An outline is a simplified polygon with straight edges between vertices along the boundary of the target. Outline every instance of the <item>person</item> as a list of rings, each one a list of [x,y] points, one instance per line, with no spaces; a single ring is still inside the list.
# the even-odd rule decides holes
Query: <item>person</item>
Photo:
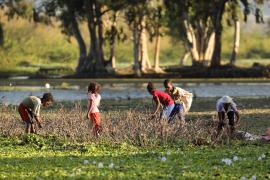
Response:
[[[152,115],[155,116],[158,112],[161,106],[163,106],[163,108],[160,115],[160,118],[165,120],[169,120],[169,117],[174,107],[174,102],[172,98],[166,93],[162,91],[158,90],[155,88],[153,83],[151,82],[149,82],[147,86],[147,89],[149,93],[153,96],[153,99],[156,105],[155,109]]]
[[[100,104],[101,99],[100,92],[100,85],[96,83],[91,82],[88,87],[88,108],[87,117],[92,123],[92,132],[95,137],[101,136],[100,135],[100,130],[101,132],[100,123],[100,113],[98,108]]]
[[[191,106],[193,99],[193,94],[179,87],[178,87],[173,86],[173,84],[171,80],[167,79],[164,82],[165,92],[169,94],[172,98],[174,100],[175,106],[170,116],[171,121],[177,114],[180,119],[180,120],[184,120],[184,117],[188,112]]]
[[[35,119],[39,128],[42,128],[40,116],[40,108],[41,106],[46,107],[50,105],[54,102],[54,99],[51,93],[44,93],[42,98],[41,98],[34,96],[30,96],[24,99],[20,104],[18,110],[21,117],[22,121],[24,121],[26,129],[25,130],[26,133],[36,133],[35,124],[33,120],[34,119]]]
[[[240,116],[235,103],[231,97],[227,96],[223,96],[222,98],[218,99],[216,106],[216,110],[218,114],[218,121],[219,119],[218,127],[218,131],[217,135],[219,135],[220,131],[221,131],[225,124],[225,119],[226,115],[227,115],[229,122],[229,133],[231,136],[235,129],[235,116],[236,118],[236,124],[238,124],[240,119]]]

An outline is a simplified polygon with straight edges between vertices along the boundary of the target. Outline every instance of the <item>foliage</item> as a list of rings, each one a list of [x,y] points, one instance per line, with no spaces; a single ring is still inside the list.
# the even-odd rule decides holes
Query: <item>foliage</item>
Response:
[[[13,178],[34,179],[44,178],[67,179],[81,178],[80,179],[114,178],[131,179],[129,178],[154,179],[160,178],[165,179],[185,178],[190,179],[236,179],[256,177],[258,179],[265,179],[270,178],[269,170],[270,162],[269,144],[234,140],[210,145],[206,143],[200,145],[193,143],[189,137],[170,137],[171,129],[166,127],[168,139],[159,137],[151,140],[149,134],[144,140],[139,136],[142,132],[151,130],[151,126],[155,127],[158,123],[146,118],[146,109],[150,109],[151,103],[148,99],[136,100],[132,99],[119,101],[113,100],[104,100],[102,108],[102,125],[104,130],[100,139],[91,138],[88,122],[84,119],[86,106],[86,102],[72,104],[68,102],[57,103],[52,107],[42,112],[44,116],[44,129],[40,130],[38,135],[23,135],[23,126],[19,124],[18,116],[16,107],[10,106],[1,106],[0,111],[0,178],[15,179]],[[241,112],[241,128],[249,132],[261,134],[269,124],[269,98],[253,99],[238,98],[236,101]],[[196,131],[205,130],[203,126],[196,128],[194,122],[199,121],[203,122],[215,118],[213,109],[215,98],[196,99],[187,118],[191,129],[187,132],[185,136],[198,134],[200,138],[205,137]],[[231,160],[231,165],[224,163],[224,159]],[[148,142],[144,144],[137,142]]]

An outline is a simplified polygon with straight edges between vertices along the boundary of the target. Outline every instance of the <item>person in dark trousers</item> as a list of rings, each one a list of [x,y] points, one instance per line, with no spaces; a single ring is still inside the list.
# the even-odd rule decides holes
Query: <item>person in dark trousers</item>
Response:
[[[225,124],[226,117],[228,118],[229,122],[229,134],[232,135],[235,129],[235,124],[238,124],[240,120],[240,116],[235,103],[231,97],[227,96],[224,96],[218,100],[216,106],[216,110],[218,114],[218,119],[219,121],[218,126],[217,135],[219,135],[221,131]],[[235,122],[235,118],[236,116],[236,120]]]
[[[30,96],[24,99],[20,104],[18,110],[22,120],[25,124],[25,132],[28,133],[36,133],[35,124],[34,119],[35,119],[39,128],[42,128],[40,116],[40,110],[41,106],[46,107],[52,104],[54,101],[53,97],[51,93],[44,93],[42,98],[41,98],[34,96]]]

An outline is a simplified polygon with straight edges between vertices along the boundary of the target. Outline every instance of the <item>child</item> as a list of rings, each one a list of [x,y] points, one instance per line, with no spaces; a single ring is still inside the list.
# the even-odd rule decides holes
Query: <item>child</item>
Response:
[[[45,107],[46,107],[53,103],[54,101],[53,97],[51,93],[44,93],[42,98],[39,98],[35,96],[30,96],[24,99],[20,104],[18,110],[22,120],[25,122],[26,126],[25,132],[28,133],[36,133],[35,127],[34,123],[33,118],[35,119],[40,129],[41,128],[42,128],[41,124],[40,113],[40,109],[41,105]]]
[[[100,132],[100,113],[98,108],[100,104],[101,97],[99,93],[100,91],[100,85],[96,83],[90,83],[90,84],[88,87],[88,107],[87,118],[91,120],[93,125],[92,127],[92,131],[95,137],[98,137]]]
[[[167,79],[167,80],[164,81],[165,92],[169,94],[171,96],[175,103],[175,107],[171,115],[170,116],[172,120],[177,113],[179,117],[183,121],[185,115],[189,110],[191,106],[193,98],[193,94],[181,88],[173,86],[172,81]]]
[[[161,119],[169,119],[169,117],[174,107],[174,102],[172,98],[166,93],[158,90],[154,87],[153,83],[149,82],[147,86],[147,89],[149,93],[153,96],[153,100],[155,101],[156,105],[156,107],[153,113],[154,116],[157,112],[158,112],[161,105],[163,106],[163,109],[160,116]]]
[[[229,120],[229,133],[231,136],[235,129],[234,127],[235,121],[235,115],[236,117],[236,123],[239,123],[240,117],[239,113],[236,107],[236,104],[234,103],[232,98],[228,96],[224,96],[218,100],[216,105],[216,109],[218,113],[219,124],[218,127],[218,131],[217,135],[219,135],[220,132],[225,124],[224,119],[225,121],[225,118],[226,114]]]

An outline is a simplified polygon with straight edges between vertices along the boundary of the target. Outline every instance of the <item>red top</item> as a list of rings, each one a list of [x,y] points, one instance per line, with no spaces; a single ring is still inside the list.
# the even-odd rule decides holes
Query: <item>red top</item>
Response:
[[[174,102],[172,98],[166,93],[162,91],[157,90],[153,90],[152,93],[154,99],[155,97],[158,98],[162,105],[167,106],[174,104]]]

